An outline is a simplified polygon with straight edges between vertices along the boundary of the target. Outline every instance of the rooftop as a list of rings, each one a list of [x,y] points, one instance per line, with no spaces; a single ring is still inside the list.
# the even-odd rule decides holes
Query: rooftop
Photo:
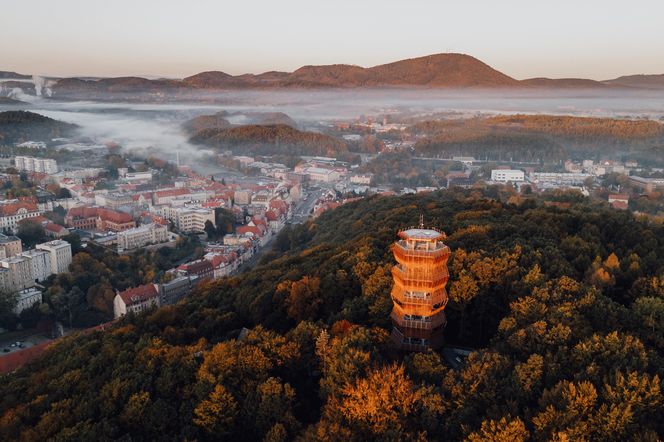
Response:
[[[432,229],[416,228],[411,228],[399,232],[399,236],[405,239],[412,239],[427,240],[431,241],[436,240],[441,240],[445,238],[445,234],[441,232]]]

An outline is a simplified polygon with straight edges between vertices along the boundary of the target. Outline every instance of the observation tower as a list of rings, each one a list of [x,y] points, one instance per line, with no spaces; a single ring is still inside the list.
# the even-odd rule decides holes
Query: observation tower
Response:
[[[394,326],[391,337],[395,345],[400,349],[410,351],[424,351],[442,346],[443,341],[443,329],[446,324],[444,309],[448,301],[448,297],[445,287],[449,278],[447,266],[450,250],[442,241],[447,236],[438,230],[425,228],[420,216],[420,226],[399,231],[398,235],[401,239],[393,244],[392,250],[397,263],[392,269],[394,284],[392,292],[393,307],[391,318]]]

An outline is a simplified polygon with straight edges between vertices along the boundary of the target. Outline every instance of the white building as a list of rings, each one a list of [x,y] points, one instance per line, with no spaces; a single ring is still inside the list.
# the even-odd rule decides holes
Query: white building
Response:
[[[128,172],[122,177],[127,181],[131,182],[138,181],[143,181],[145,182],[152,181],[153,177],[152,171],[146,171],[144,172]]]
[[[17,304],[14,309],[14,313],[18,315],[23,311],[31,307],[35,304],[41,303],[42,299],[42,292],[34,287],[29,289],[21,290],[18,294],[18,300]]]
[[[163,216],[170,220],[180,232],[186,233],[195,232],[199,232],[201,233],[205,231],[205,224],[208,220],[215,226],[215,213],[214,209],[208,208],[178,207],[176,208],[170,207],[163,207],[162,210]]]
[[[160,298],[158,288],[156,284],[149,284],[133,288],[117,293],[114,299],[114,318],[118,318],[130,312],[137,314],[156,306],[160,306]]]
[[[45,158],[39,158],[24,156],[15,156],[15,166],[18,171],[37,172],[41,173],[54,174],[58,172],[58,166],[56,160]]]
[[[50,253],[44,250],[32,249],[22,253],[21,256],[29,260],[31,268],[32,277],[33,281],[38,281],[40,282],[46,279],[52,274],[51,261]]]
[[[147,224],[139,227],[118,232],[117,237],[118,251],[132,250],[138,248],[151,244],[156,244],[168,241],[168,230],[166,226],[158,224]]]
[[[350,176],[350,182],[354,184],[357,184],[370,185],[373,177],[373,174],[369,173],[366,173],[362,174],[354,174]]]
[[[584,173],[565,173],[543,172],[536,172],[529,174],[529,180],[534,183],[542,185],[557,186],[570,186],[583,184],[586,179],[592,176],[592,175]]]
[[[12,232],[16,232],[19,222],[25,219],[32,218],[39,216],[43,213],[36,204],[18,201],[5,201],[0,204],[0,230],[4,230]]]
[[[310,167],[305,170],[306,174],[312,182],[313,181],[326,182],[326,183],[338,181],[340,177],[340,173],[335,170],[316,167]]]
[[[525,173],[521,170],[517,170],[509,169],[505,170],[501,169],[495,169],[491,171],[491,180],[498,182],[513,182],[511,183],[519,182],[523,182],[525,179]]]
[[[2,285],[2,289],[8,292],[15,292],[34,286],[34,280],[32,276],[32,269],[30,260],[20,255],[0,260],[0,266],[7,271],[6,275],[2,278],[0,278]]]
[[[72,261],[72,255],[71,246],[69,242],[62,240],[56,240],[45,243],[39,244],[35,247],[39,250],[44,250],[50,254],[51,264],[51,270],[52,274],[63,273],[68,271],[68,268]]]

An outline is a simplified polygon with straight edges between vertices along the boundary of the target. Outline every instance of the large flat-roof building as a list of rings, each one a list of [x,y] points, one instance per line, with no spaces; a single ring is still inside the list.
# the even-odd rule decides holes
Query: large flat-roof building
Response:
[[[51,264],[51,257],[48,251],[36,249],[32,249],[22,253],[21,256],[28,259],[30,263],[33,281],[39,282],[43,281],[53,274]]]
[[[495,169],[491,171],[491,180],[498,182],[513,182],[511,183],[521,182],[525,181],[525,175],[522,170],[506,169]]]
[[[0,259],[2,259],[18,255],[22,252],[22,242],[18,237],[14,236],[8,236],[0,233]]]
[[[139,248],[151,244],[156,244],[168,241],[168,229],[165,225],[151,223],[134,228],[122,231],[117,234],[117,245],[120,252]]]
[[[51,266],[51,272],[54,274],[67,272],[72,260],[72,254],[71,245],[69,242],[62,240],[56,240],[36,245],[37,250],[44,250],[50,254]]]
[[[170,220],[180,232],[186,233],[190,233],[194,232],[201,233],[205,231],[205,224],[208,220],[215,226],[215,211],[211,208],[189,207],[180,207],[176,208],[170,207],[163,207],[161,210],[164,217]]]
[[[40,158],[25,156],[15,156],[15,166],[18,171],[37,172],[39,173],[54,174],[58,172],[58,166],[56,160],[45,158]]]

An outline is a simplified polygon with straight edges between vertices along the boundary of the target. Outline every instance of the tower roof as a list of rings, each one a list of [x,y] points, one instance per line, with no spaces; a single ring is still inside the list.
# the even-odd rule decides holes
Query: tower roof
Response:
[[[408,228],[410,229],[403,230],[399,232],[399,236],[404,239],[424,240],[431,241],[437,240],[441,240],[445,238],[445,234],[436,230],[431,229],[419,228]]]

